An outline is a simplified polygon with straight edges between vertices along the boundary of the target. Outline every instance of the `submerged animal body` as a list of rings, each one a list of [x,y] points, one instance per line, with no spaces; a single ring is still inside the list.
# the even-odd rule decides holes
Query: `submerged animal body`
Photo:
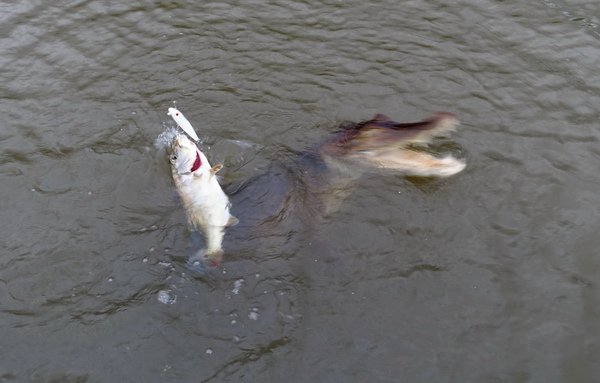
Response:
[[[353,192],[355,185],[365,173],[372,172],[431,177],[449,177],[465,169],[465,162],[450,155],[437,157],[417,147],[433,142],[434,138],[451,132],[458,125],[458,119],[449,113],[439,113],[422,121],[411,123],[399,123],[379,114],[369,121],[345,124],[327,140],[301,153],[279,156],[282,160],[271,163],[268,171],[249,179],[236,181],[237,185],[231,188],[237,211],[246,228],[254,228],[264,231],[267,226],[272,230],[280,230],[284,222],[301,221],[303,228],[312,227],[317,233],[320,221],[340,209],[344,200]],[[303,230],[293,227],[289,231],[298,232]]]
[[[455,129],[460,122],[455,116],[449,113],[438,113],[430,118],[419,122],[409,123],[398,123],[383,115],[376,115],[373,119],[357,124],[348,125],[321,147],[319,153],[327,163],[338,162],[342,160],[378,168],[388,169],[410,175],[421,176],[447,177],[462,171],[466,166],[465,162],[450,156],[440,158],[424,152],[415,150],[414,146],[428,144],[436,137],[447,134]]]
[[[218,263],[223,255],[222,244],[225,227],[230,226],[237,223],[237,219],[229,213],[231,205],[227,196],[222,190],[217,178],[216,173],[223,167],[219,165],[211,167],[206,157],[191,140],[179,133],[174,139],[171,148],[170,160],[173,179],[178,193],[185,209],[189,224],[204,235],[206,248],[200,251],[195,258],[206,258]]]

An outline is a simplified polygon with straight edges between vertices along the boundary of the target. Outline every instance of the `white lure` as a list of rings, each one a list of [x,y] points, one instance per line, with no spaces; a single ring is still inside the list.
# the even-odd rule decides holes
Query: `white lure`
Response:
[[[169,107],[167,115],[171,116],[175,121],[180,128],[192,138],[196,141],[200,140],[191,124],[181,112],[177,108]]]

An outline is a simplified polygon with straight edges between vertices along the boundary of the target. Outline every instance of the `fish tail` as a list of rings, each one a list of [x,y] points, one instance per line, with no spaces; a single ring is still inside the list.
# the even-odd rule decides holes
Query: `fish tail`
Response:
[[[188,259],[187,263],[189,267],[196,270],[199,268],[202,270],[207,266],[210,267],[218,267],[222,261],[224,253],[222,249],[209,251],[208,249],[203,248],[198,251],[192,256]]]
[[[211,267],[215,267],[219,266],[223,258],[224,252],[222,249],[200,249],[194,256],[195,259],[201,260],[206,263]]]

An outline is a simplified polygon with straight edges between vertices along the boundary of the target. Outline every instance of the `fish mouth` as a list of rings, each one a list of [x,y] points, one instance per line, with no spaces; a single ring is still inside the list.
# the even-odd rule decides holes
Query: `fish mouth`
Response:
[[[174,152],[177,148],[181,148],[181,146],[177,139],[176,139],[174,140],[173,141],[171,147],[171,151]]]

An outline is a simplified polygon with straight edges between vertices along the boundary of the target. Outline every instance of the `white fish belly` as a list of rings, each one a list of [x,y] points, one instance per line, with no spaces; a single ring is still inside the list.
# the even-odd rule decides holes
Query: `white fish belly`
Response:
[[[206,241],[207,250],[210,252],[221,250],[224,229],[230,220],[230,204],[227,196],[221,188],[215,176],[205,174],[201,176],[187,175],[182,176],[178,175],[174,175],[175,182],[186,212],[189,223],[197,230],[203,233]]]

